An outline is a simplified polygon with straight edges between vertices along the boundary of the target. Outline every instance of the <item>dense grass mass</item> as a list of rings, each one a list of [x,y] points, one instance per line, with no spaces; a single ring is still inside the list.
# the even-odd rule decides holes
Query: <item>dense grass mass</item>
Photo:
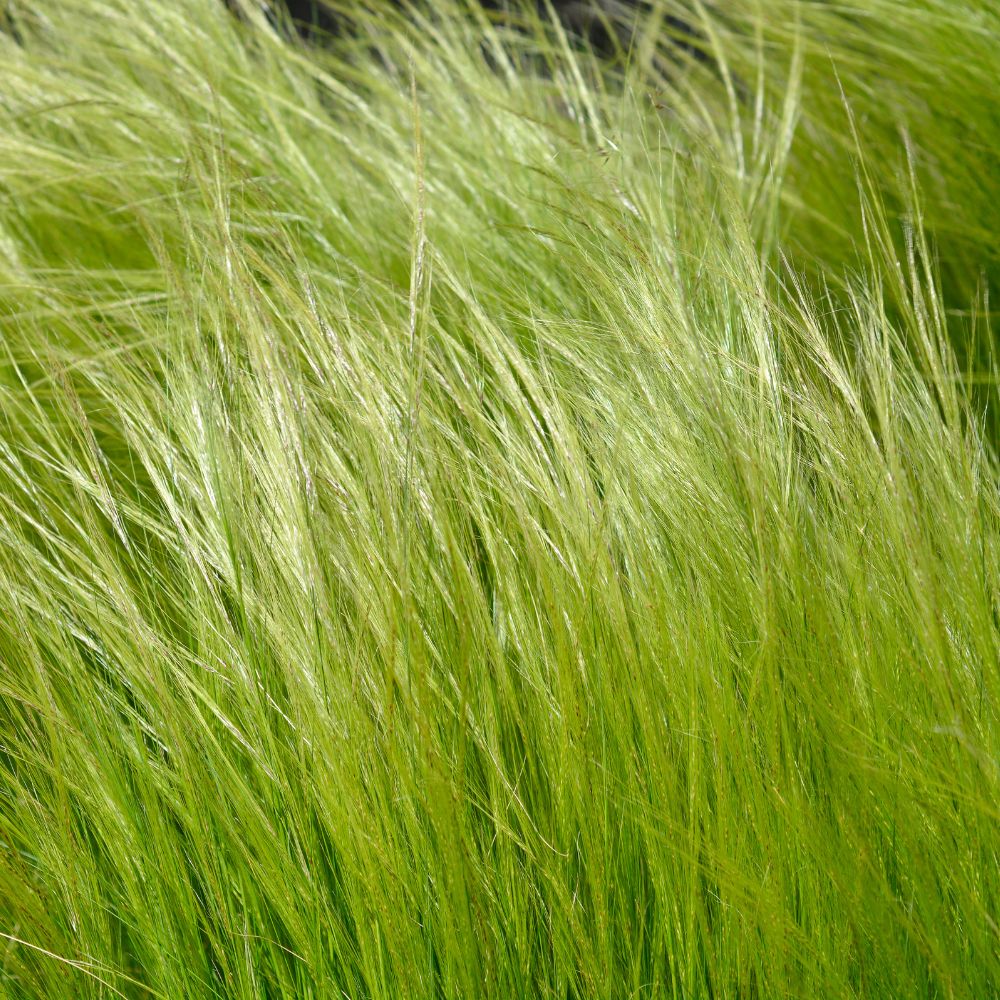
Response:
[[[308,45],[247,2],[241,19],[216,0],[12,0],[0,51],[0,996],[13,1000],[75,998],[553,998],[955,998],[1000,997],[1000,403],[993,354],[1000,261],[1000,4],[997,0],[665,1],[647,6],[619,51],[595,55],[532,6],[509,20],[457,2],[408,11],[346,2],[354,30]]]

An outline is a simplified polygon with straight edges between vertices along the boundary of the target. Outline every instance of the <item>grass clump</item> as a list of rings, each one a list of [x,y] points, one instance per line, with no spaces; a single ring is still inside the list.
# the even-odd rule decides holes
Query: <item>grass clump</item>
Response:
[[[400,12],[348,5],[356,31],[309,48],[246,4],[242,21],[210,0],[66,0],[50,5],[13,2],[0,52],[0,989],[2,997],[318,998],[990,998],[999,983],[998,691],[1000,530],[991,290],[996,282],[997,4],[934,0],[649,5],[617,59],[593,56],[551,21],[525,10],[515,26],[468,5]]]

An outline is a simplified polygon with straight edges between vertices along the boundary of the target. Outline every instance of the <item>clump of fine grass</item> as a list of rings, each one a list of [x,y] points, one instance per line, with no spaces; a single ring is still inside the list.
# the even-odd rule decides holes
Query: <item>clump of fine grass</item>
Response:
[[[617,61],[596,59],[553,23],[525,12],[515,27],[466,5],[400,13],[348,4],[356,32],[306,48],[247,5],[243,21],[209,0],[66,0],[50,5],[13,2],[0,57],[0,995],[12,998],[977,997],[997,996],[1000,505],[989,293],[996,279],[996,38],[1000,5],[858,0],[846,5],[652,3]]]

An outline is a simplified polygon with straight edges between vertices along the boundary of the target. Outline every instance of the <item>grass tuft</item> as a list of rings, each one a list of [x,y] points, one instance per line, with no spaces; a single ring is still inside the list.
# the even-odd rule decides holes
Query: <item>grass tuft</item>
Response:
[[[308,45],[249,2],[239,17],[215,0],[9,0],[0,67],[0,996],[14,1000],[73,998],[559,998],[977,998],[1000,997],[1000,480],[996,381],[1000,3],[923,0],[649,2],[615,52],[596,53],[532,4],[510,19],[457,0],[407,10],[343,0],[353,29]]]

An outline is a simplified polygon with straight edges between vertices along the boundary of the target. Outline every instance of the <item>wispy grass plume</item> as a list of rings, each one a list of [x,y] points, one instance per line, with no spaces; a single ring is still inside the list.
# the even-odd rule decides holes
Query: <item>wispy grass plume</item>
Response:
[[[248,2],[238,17],[216,0],[11,0],[0,56],[0,996],[10,998],[349,998],[996,998],[1000,979],[1000,512],[993,295],[998,272],[999,4],[914,0],[645,4],[616,53],[596,55],[533,4],[504,17],[458,1],[411,8],[342,3],[352,29],[307,45]]]

